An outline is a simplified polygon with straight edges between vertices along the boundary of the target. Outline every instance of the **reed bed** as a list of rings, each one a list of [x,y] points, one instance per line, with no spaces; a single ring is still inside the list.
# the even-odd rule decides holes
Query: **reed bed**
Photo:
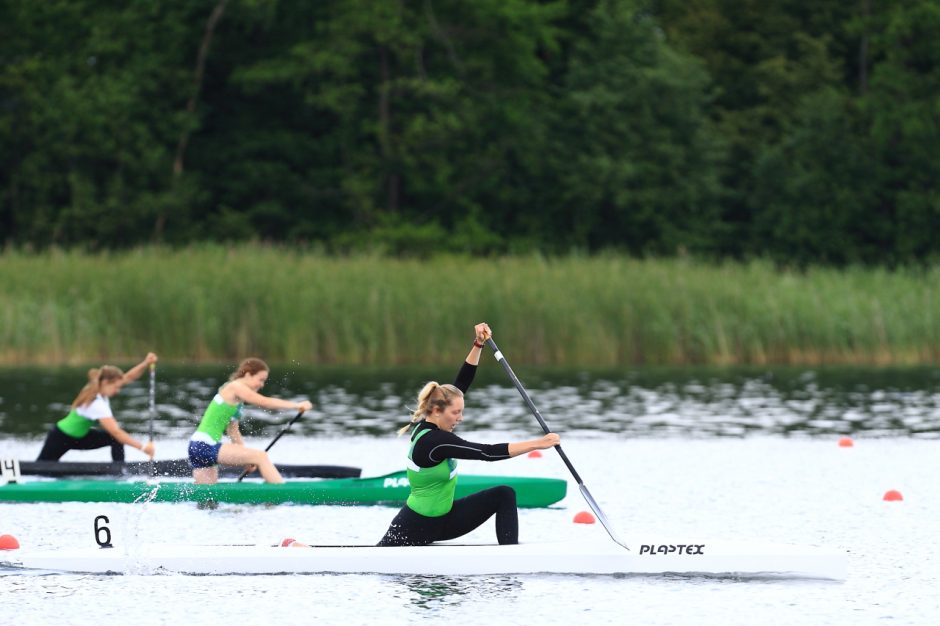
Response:
[[[151,350],[170,361],[232,361],[254,354],[275,363],[334,364],[450,364],[470,346],[473,322],[489,321],[501,346],[517,364],[609,367],[648,364],[916,364],[936,362],[940,356],[940,268],[889,270],[861,268],[783,271],[766,262],[712,264],[685,259],[639,260],[617,255],[480,259],[446,256],[423,260],[366,256],[338,257],[258,245],[227,247],[206,245],[182,250],[146,248],[123,253],[94,254],[58,251],[35,254],[8,250],[0,255],[0,363],[72,364],[107,361],[128,362]]]

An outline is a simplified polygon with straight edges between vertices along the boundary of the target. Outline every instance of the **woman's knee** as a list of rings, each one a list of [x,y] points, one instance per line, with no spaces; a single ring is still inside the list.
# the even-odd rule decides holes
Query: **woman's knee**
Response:
[[[251,459],[250,463],[257,465],[265,464],[270,463],[269,455],[266,451],[262,450],[252,450]]]
[[[501,503],[510,504],[515,507],[517,499],[515,490],[511,487],[506,485],[501,485],[494,488],[497,497]]]

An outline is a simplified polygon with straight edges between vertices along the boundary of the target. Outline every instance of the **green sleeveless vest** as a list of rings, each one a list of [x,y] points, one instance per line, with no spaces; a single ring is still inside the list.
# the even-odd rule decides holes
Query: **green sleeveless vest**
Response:
[[[406,502],[407,506],[416,513],[429,517],[439,517],[448,513],[452,509],[457,479],[457,462],[453,459],[447,459],[436,465],[429,468],[422,468],[413,463],[412,456],[415,445],[420,438],[428,433],[431,429],[425,429],[413,438],[408,454],[407,476],[411,489],[410,494]]]
[[[220,442],[225,430],[233,417],[239,417],[242,404],[232,405],[221,401],[221,396],[217,394],[207,408],[197,428],[197,432],[204,433],[213,439],[216,443]]]
[[[66,417],[58,421],[56,425],[60,431],[69,436],[78,439],[86,436],[96,421],[88,419],[78,414],[74,407]]]

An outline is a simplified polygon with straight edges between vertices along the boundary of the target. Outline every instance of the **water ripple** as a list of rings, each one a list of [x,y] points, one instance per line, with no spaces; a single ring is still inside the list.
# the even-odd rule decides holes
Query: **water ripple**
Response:
[[[811,437],[864,433],[868,436],[895,436],[940,437],[940,403],[935,390],[940,378],[933,369],[729,369],[689,368],[609,371],[547,370],[518,371],[536,405],[553,431],[629,437],[742,437],[754,434]],[[311,398],[316,408],[295,425],[296,433],[311,435],[378,435],[390,433],[408,421],[418,387],[435,374],[418,369],[293,369],[290,376],[273,376],[264,393],[290,399]],[[63,368],[37,376],[32,369],[0,369],[0,423],[0,433],[41,437],[53,421],[68,412],[77,372]],[[204,367],[161,368],[158,385],[155,430],[162,437],[186,437],[194,430],[207,400],[224,380],[226,372]],[[468,397],[462,430],[531,430],[535,421],[514,387],[496,370],[482,367]],[[120,422],[137,431],[149,424],[148,388],[141,384],[130,385],[111,403]],[[292,416],[247,406],[241,428],[247,436],[267,436]]]

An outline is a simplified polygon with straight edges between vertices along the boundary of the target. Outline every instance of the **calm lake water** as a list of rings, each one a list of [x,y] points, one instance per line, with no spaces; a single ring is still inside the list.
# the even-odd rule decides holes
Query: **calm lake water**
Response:
[[[848,551],[849,575],[845,582],[666,577],[535,576],[462,577],[378,576],[229,576],[225,577],[37,575],[0,571],[0,610],[6,624],[200,623],[472,624],[485,623],[566,624],[931,624],[940,622],[940,548],[936,539],[940,517],[938,373],[931,369],[720,370],[534,371],[515,367],[551,428],[562,434],[564,449],[624,540],[643,534],[820,545]],[[377,541],[396,511],[386,507],[223,506],[212,512],[187,504],[65,504],[0,504],[0,533],[14,534],[24,546],[45,548],[91,544],[94,517],[108,514],[116,542],[273,543],[286,536],[323,543]],[[271,450],[278,462],[357,465],[371,475],[402,468],[405,444],[393,431],[404,422],[418,387],[427,379],[449,380],[455,370],[309,370],[275,366],[266,392],[284,397],[308,396],[317,407]],[[0,369],[0,457],[34,458],[52,421],[62,415],[84,379],[81,369]],[[228,374],[227,367],[161,367],[158,371],[156,432],[159,458],[184,457],[186,441],[207,399]],[[492,442],[536,436],[539,428],[496,364],[486,361],[468,398],[463,436]],[[606,538],[602,527],[572,524],[574,514],[588,508],[570,479],[568,497],[555,507],[520,511],[521,540]],[[492,464],[466,462],[463,472],[570,477],[555,453],[537,459],[522,457]],[[111,404],[123,426],[140,436],[147,432],[147,377],[125,389]],[[244,424],[251,444],[263,447],[290,416],[253,411]],[[66,459],[105,460],[106,450],[66,455]],[[471,535],[471,540],[492,540],[492,521]],[[881,500],[888,488],[903,492],[902,503]],[[855,447],[839,448],[837,438],[851,434]]]
[[[714,369],[704,368],[574,371],[514,368],[551,428],[562,434],[586,436],[711,438],[756,435],[821,437],[856,432],[867,437],[903,436],[940,438],[940,368],[878,369]],[[313,437],[361,435],[384,436],[406,422],[418,389],[427,379],[450,383],[457,369],[300,368],[295,366],[274,366],[264,394],[288,398],[308,397],[316,408],[294,427],[297,435]],[[67,414],[70,403],[85,381],[85,369],[0,368],[0,436],[43,437],[52,422]],[[157,377],[155,431],[158,437],[189,437],[208,401],[230,373],[230,366],[176,367],[160,365]],[[537,423],[492,357],[482,365],[467,400],[465,432],[497,428],[521,432],[538,431]],[[118,420],[131,432],[147,433],[149,382],[147,374],[111,400]],[[267,436],[290,416],[248,408],[241,430],[248,435]]]

